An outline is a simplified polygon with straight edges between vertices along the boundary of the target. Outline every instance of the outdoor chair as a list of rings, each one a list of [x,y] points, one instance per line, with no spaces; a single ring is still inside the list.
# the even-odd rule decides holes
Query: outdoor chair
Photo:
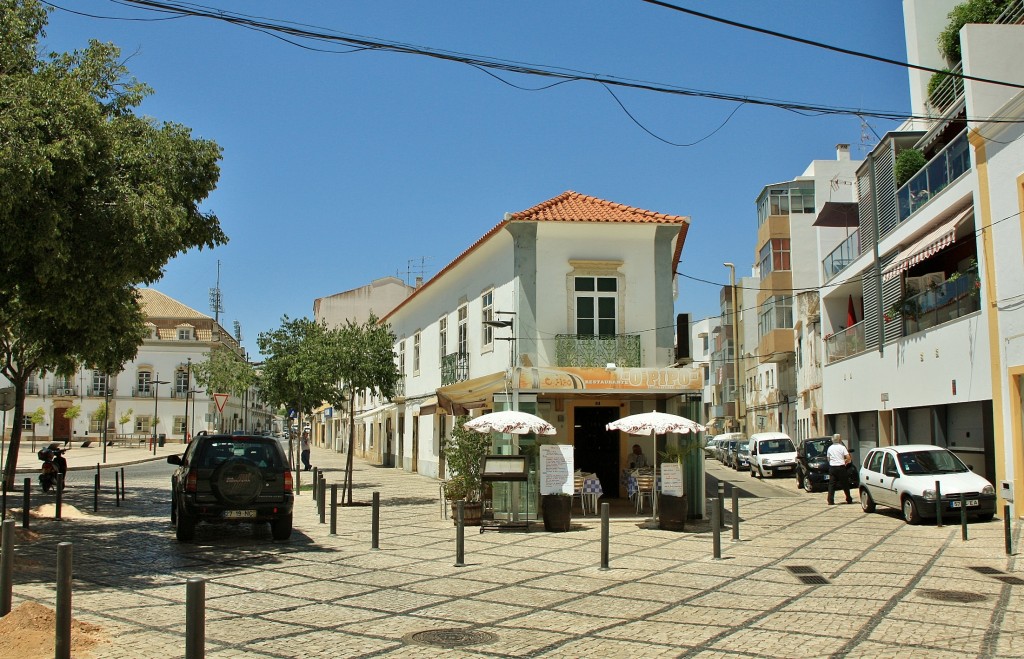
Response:
[[[650,501],[653,509],[654,497],[655,478],[653,472],[649,473],[641,473],[636,476],[637,488],[635,496],[637,514],[642,512],[644,507],[644,500],[646,499]]]
[[[578,499],[580,503],[582,514],[586,515],[587,510],[586,497],[583,490],[584,484],[584,478],[582,473],[577,472],[574,476],[574,490],[572,496],[573,501]]]

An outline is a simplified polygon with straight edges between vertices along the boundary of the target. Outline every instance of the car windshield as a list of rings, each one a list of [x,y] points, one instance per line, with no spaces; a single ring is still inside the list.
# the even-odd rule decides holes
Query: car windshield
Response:
[[[899,453],[898,458],[901,469],[905,475],[924,475],[948,473],[958,473],[967,472],[968,468],[953,454],[945,450],[930,450],[917,452]]]
[[[810,441],[805,444],[805,454],[807,459],[813,459],[823,457],[827,451],[826,440],[817,440],[815,441]]]
[[[738,449],[738,453],[742,455],[749,455],[750,451],[749,446],[745,445],[741,445]]]
[[[795,447],[790,439],[778,439],[776,440],[764,440],[759,443],[759,452],[763,454],[769,454],[795,452]]]
[[[262,441],[244,440],[240,438],[231,438],[212,441],[207,445],[202,461],[204,466],[208,468],[215,468],[227,460],[234,458],[240,458],[248,460],[263,468],[281,468],[279,454],[270,442]]]

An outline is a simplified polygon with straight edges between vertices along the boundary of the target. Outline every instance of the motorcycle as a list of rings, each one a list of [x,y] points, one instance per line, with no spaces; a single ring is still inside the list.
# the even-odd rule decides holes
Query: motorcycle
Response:
[[[57,484],[63,492],[65,485],[68,468],[67,461],[62,455],[68,450],[61,448],[60,443],[54,443],[36,453],[43,463],[39,481],[43,491],[47,492]]]

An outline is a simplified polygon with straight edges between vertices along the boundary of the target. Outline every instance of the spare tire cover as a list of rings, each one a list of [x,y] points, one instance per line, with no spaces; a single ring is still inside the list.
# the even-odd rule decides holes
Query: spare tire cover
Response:
[[[261,493],[263,485],[263,476],[258,466],[250,461],[242,458],[236,458],[225,461],[215,472],[211,482],[214,492],[219,499],[226,504],[241,505],[253,502]]]

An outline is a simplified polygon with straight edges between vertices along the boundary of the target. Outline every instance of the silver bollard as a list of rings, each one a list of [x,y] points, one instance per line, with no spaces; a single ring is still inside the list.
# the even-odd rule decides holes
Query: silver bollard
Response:
[[[372,495],[371,541],[371,550],[379,550],[379,521],[380,493],[376,491]]]
[[[15,521],[4,519],[2,526],[2,553],[0,553],[0,617],[6,616],[12,609],[13,566],[14,540],[15,540],[14,529]]]
[[[457,500],[456,515],[456,560],[455,567],[465,567],[464,556],[464,499]]]
[[[732,539],[734,542],[740,540],[739,528],[740,524],[739,513],[739,495],[738,490],[734,485],[731,492],[732,496]]]
[[[337,484],[331,483],[331,500],[330,523],[330,535],[337,535],[337,493],[338,491]]]
[[[601,563],[600,570],[609,570],[609,530],[610,504],[606,502],[601,504]]]
[[[712,500],[712,517],[711,522],[713,538],[713,559],[721,559],[721,537],[720,500],[716,498]]]
[[[185,649],[185,659],[202,659],[205,655],[205,580],[201,578],[189,578],[186,585],[186,626]]]
[[[56,597],[55,659],[71,659],[72,593],[72,543],[63,542],[58,544]]]

